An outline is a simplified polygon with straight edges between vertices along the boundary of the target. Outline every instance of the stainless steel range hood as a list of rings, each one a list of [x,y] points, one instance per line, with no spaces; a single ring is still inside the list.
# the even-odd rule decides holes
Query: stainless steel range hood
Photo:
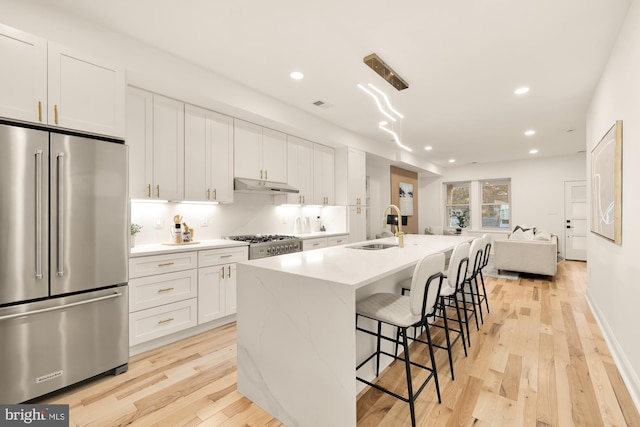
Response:
[[[273,182],[242,178],[234,178],[234,191],[238,192],[249,193],[276,194],[299,193],[299,190],[286,184],[282,183]]]

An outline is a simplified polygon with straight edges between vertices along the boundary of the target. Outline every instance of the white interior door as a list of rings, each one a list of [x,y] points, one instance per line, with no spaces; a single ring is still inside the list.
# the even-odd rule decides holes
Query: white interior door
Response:
[[[587,194],[586,181],[569,181],[565,183],[565,258],[571,260],[577,260],[586,261],[586,249],[587,217]]]

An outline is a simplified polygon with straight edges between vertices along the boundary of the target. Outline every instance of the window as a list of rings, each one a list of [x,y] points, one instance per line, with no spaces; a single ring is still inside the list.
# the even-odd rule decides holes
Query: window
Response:
[[[470,226],[470,182],[462,182],[460,183],[450,183],[446,184],[445,222],[446,226],[455,228],[462,227],[466,227]]]
[[[510,179],[503,179],[501,180],[492,180],[482,181],[481,187],[482,219],[482,228],[510,228]]]

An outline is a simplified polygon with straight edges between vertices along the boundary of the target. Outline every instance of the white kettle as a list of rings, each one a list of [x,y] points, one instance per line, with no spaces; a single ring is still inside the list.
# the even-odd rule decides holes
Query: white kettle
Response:
[[[311,232],[310,219],[308,216],[305,216],[303,222],[303,232],[305,233],[309,233]]]
[[[300,234],[304,232],[303,229],[303,225],[302,218],[299,216],[295,218],[294,227],[294,234]]]

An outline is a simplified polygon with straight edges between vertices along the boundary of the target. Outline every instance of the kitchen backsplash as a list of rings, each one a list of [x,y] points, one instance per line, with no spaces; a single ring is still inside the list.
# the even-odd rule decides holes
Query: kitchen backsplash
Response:
[[[319,216],[328,233],[347,233],[347,218],[345,206],[305,207],[274,205],[274,196],[254,194],[234,193],[234,204],[174,203],[159,203],[140,201],[131,201],[131,222],[144,226],[136,236],[136,244],[154,244],[169,240],[169,228],[173,221],[174,215],[181,215],[185,223],[194,230],[194,240],[214,239],[232,235],[263,233],[268,234],[293,234],[296,217],[309,217],[312,228],[317,216]]]

